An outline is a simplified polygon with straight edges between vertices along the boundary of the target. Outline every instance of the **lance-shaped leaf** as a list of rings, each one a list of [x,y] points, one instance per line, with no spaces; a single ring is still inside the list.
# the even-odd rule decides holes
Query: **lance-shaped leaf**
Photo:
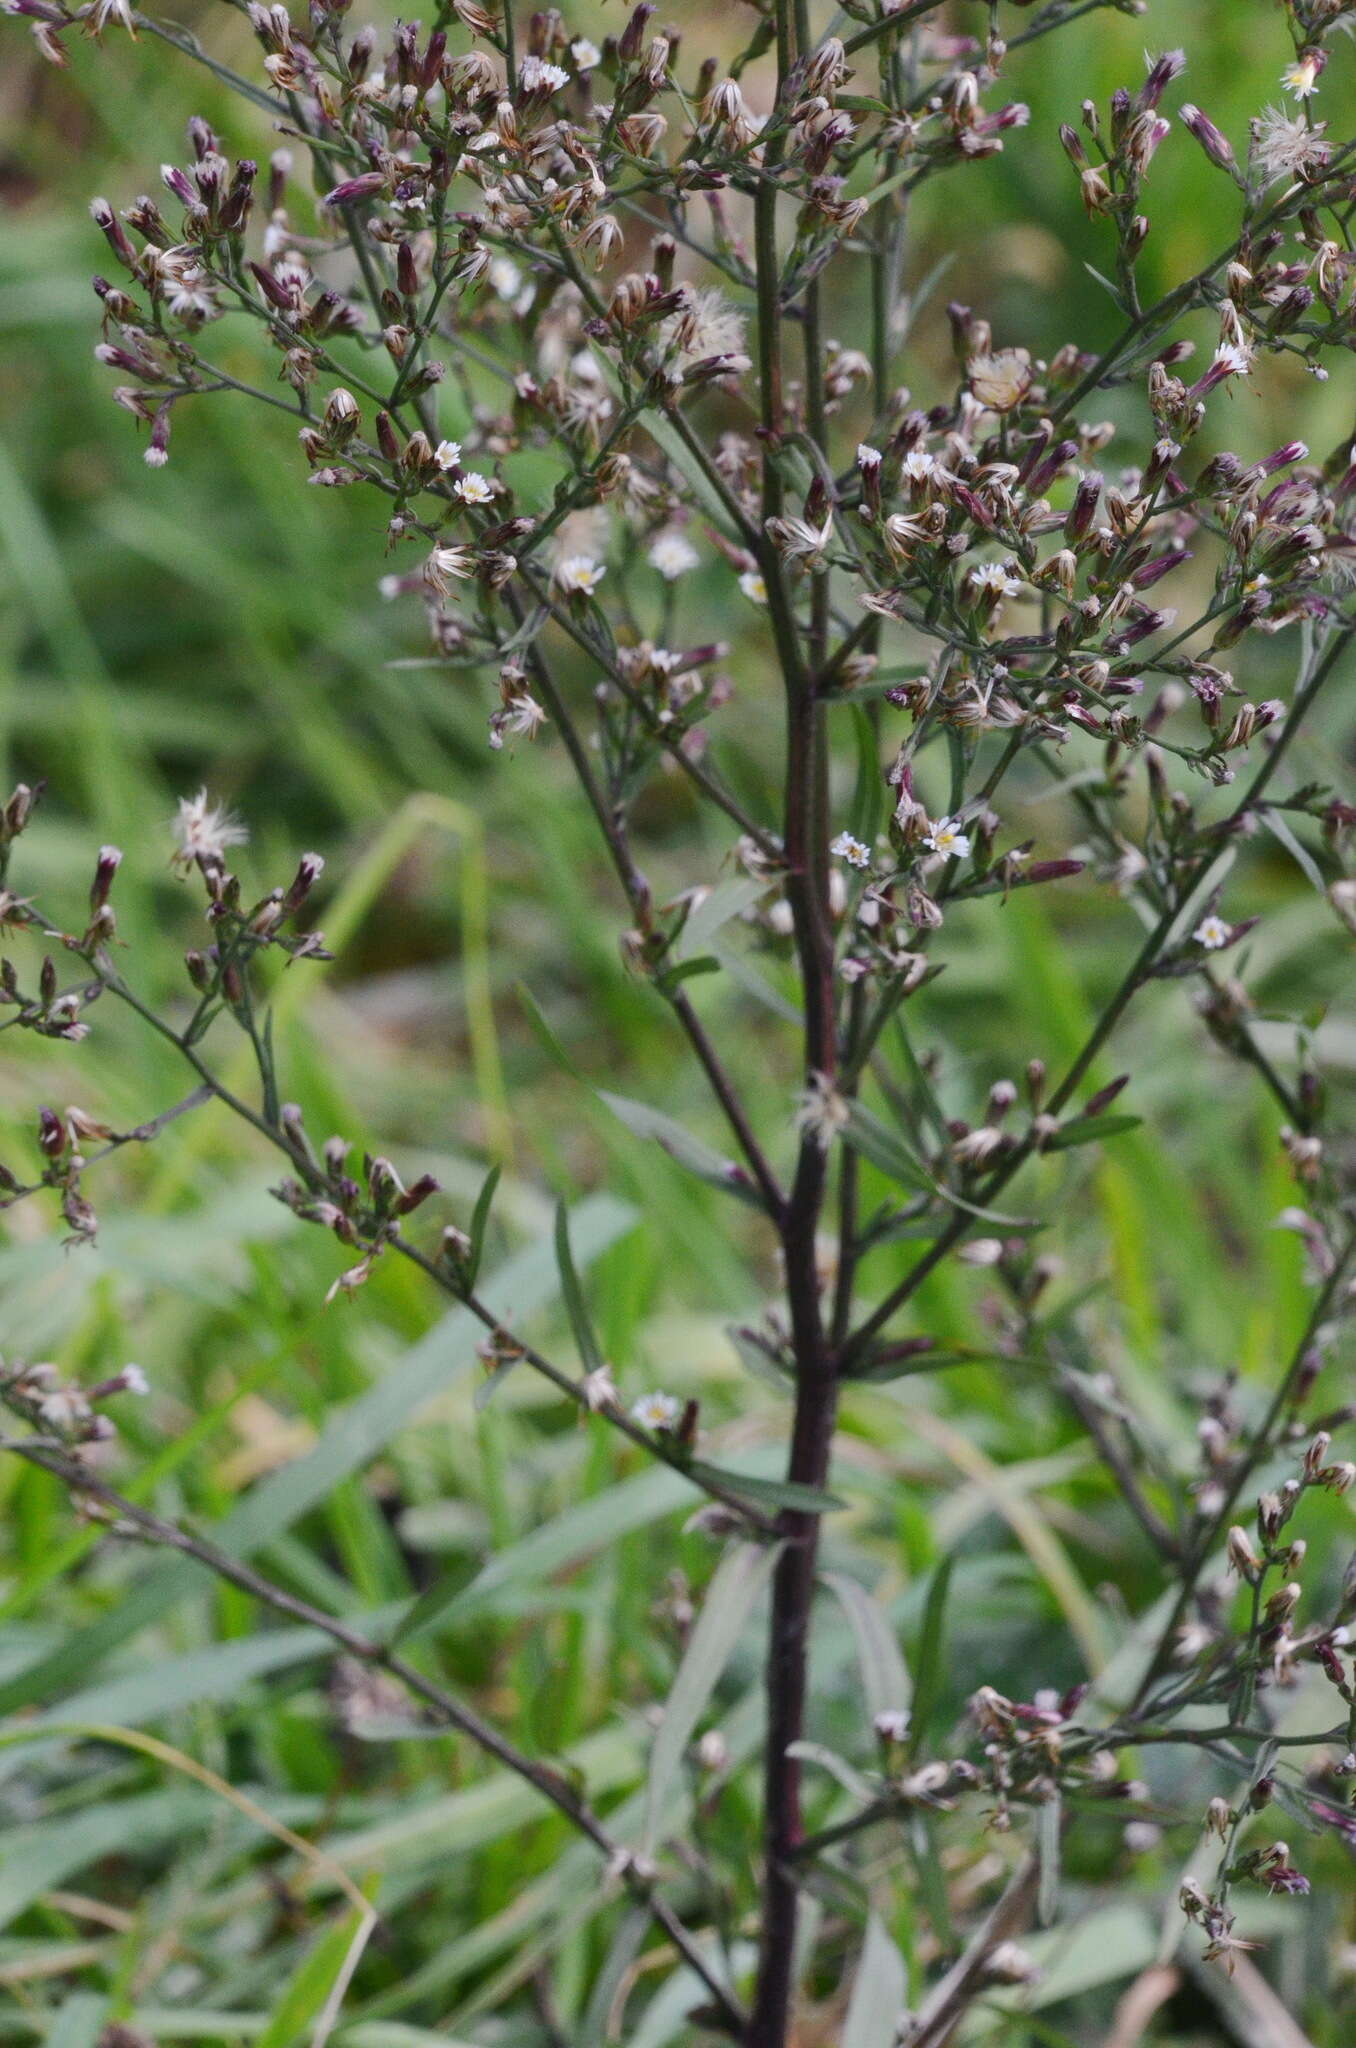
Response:
[[[826,1572],[821,1577],[843,1607],[852,1631],[868,1709],[873,1719],[880,1714],[907,1710],[913,1693],[909,1673],[893,1630],[880,1606],[856,1580],[842,1573]]]
[[[760,1196],[735,1165],[686,1129],[681,1123],[661,1111],[627,1097],[600,1089],[597,1097],[636,1136],[654,1140],[671,1157],[708,1184],[746,1200],[756,1207],[762,1207]]]
[[[907,1979],[903,1958],[880,1918],[874,1913],[868,1918],[867,1931],[840,2042],[840,2048],[893,2048],[906,2005]]]
[[[714,1574],[673,1683],[655,1739],[649,1769],[642,1847],[648,1853],[656,1846],[664,1804],[694,1731],[745,1629],[754,1606],[771,1573],[782,1546],[740,1543],[728,1552]]]
[[[567,1210],[563,1202],[557,1205],[554,1240],[562,1294],[581,1360],[589,1373],[600,1370],[604,1362],[572,1255]]]

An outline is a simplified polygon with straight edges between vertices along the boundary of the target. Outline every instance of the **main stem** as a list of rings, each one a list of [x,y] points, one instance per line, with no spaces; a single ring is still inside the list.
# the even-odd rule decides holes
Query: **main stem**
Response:
[[[816,1571],[818,1516],[787,1509],[779,1519],[785,1545],[774,1576],[766,1679],[767,1705],[763,1822],[763,1894],[758,1975],[747,2038],[748,2048],[785,2048],[791,2004],[798,1897],[793,1855],[802,1837],[800,1763],[790,1753],[804,1732],[809,1627]],[[771,621],[787,694],[784,848],[803,998],[805,1079],[833,1080],[838,1060],[832,942],[823,854],[822,759],[814,664],[822,655],[824,591],[812,599],[810,663],[803,658],[794,611],[781,564],[768,546],[763,561]],[[814,1251],[826,1190],[826,1152],[808,1131],[801,1142],[795,1177],[780,1223],[796,1380],[795,1409],[787,1478],[820,1489],[828,1477],[837,1400],[837,1370],[821,1312]],[[774,140],[757,194],[755,229],[764,468],[764,516],[780,513],[783,500],[777,444],[782,424],[781,308],[776,229],[776,182],[780,151]],[[796,48],[790,6],[778,0],[779,107],[785,99]],[[822,421],[818,332],[806,332],[807,420],[812,432]]]

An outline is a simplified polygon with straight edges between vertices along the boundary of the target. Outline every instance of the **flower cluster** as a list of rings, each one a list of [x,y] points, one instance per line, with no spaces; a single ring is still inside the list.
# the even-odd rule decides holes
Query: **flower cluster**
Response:
[[[1356,343],[1351,154],[1327,111],[1349,0],[1286,0],[1279,98],[1232,138],[1184,91],[1185,55],[1172,49],[1043,139],[1016,94],[1023,51],[1088,9],[1040,8],[1010,41],[995,6],[983,34],[952,33],[937,7],[819,9],[772,0],[728,66],[639,5],[596,45],[553,8],[528,19],[460,0],[435,23],[350,30],[341,7],[249,3],[259,74],[245,88],[289,146],[237,161],[199,117],[157,193],[90,209],[108,252],[97,353],[160,470],[185,407],[251,400],[290,418],[311,485],[356,493],[390,559],[380,592],[421,605],[438,667],[484,696],[497,773],[530,775],[548,749],[571,769],[616,881],[625,967],[667,1010],[720,1117],[729,1156],[646,1106],[605,1098],[682,1167],[743,1205],[779,1291],[763,1322],[735,1333],[742,1358],[794,1399],[785,1480],[752,1482],[696,1457],[697,1402],[661,1388],[624,1402],[594,1335],[562,1213],[555,1248],[580,1374],[530,1345],[476,1290],[496,1176],[428,1253],[404,1229],[437,1187],[338,1136],[315,1145],[277,1077],[266,1019],[270,962],[328,957],[306,918],[323,863],[305,854],[290,884],[256,897],[234,870],[244,829],[203,790],[178,807],[175,866],[203,886],[211,943],[189,952],[190,1010],[162,1035],[287,1161],[279,1198],[343,1248],[331,1294],[353,1295],[388,1255],[409,1259],[480,1321],[489,1380],[527,1366],[592,1419],[709,1495],[703,1529],[774,1539],[757,1974],[747,2015],[662,1898],[664,1866],[568,1811],[703,1981],[733,2038],[788,2040],[804,1805],[806,1657],[842,1387],[967,1358],[902,1322],[940,1266],[979,1297],[991,1344],[1068,1406],[1172,1596],[1148,1635],[1139,1691],[1110,1722],[1064,1685],[1022,1702],[982,1685],[969,1704],[981,1762],[934,1755],[900,1703],[875,1713],[876,1778],[842,1766],[864,1812],[821,1849],[905,1807],[929,1827],[981,1782],[999,1834],[1116,1801],[1135,1810],[1122,1845],[1152,1849],[1160,1822],[1120,1758],[1151,1738],[1260,1758],[1245,1800],[1211,1805],[1221,1869],[1182,1901],[1222,1963],[1239,1951],[1230,1888],[1305,1891],[1284,1841],[1251,1848],[1241,1834],[1274,1795],[1352,1835],[1333,1766],[1320,1799],[1269,1759],[1274,1695],[1304,1671],[1356,1713],[1345,1604],[1299,1622],[1304,1544],[1288,1527],[1306,1491],[1345,1492],[1356,1468],[1329,1452],[1350,1411],[1311,1412],[1320,1373],[1351,1318],[1355,1178],[1303,1019],[1280,1060],[1248,984],[1259,917],[1247,847],[1264,832],[1302,869],[1339,944],[1356,931],[1356,806],[1294,770],[1294,747],[1356,638],[1356,444],[1259,436],[1251,394],[1290,372],[1322,382]],[[1048,1315],[1060,1260],[1036,1236],[1063,1157],[1112,1140],[1139,1120],[1099,1064],[1126,1011],[1187,983],[1209,1038],[1271,1097],[1313,1304],[1301,1344],[1264,1402],[1230,1370],[1198,1396],[1195,1450],[1173,1458],[1135,1412],[1075,1304]],[[931,178],[974,179],[998,152],[1041,149],[1072,166],[1117,316],[1100,352],[1076,330],[1043,355],[974,306],[908,291],[910,198]],[[991,1079],[932,1031],[929,990],[972,924],[1023,889],[1102,888],[1130,930],[1123,967],[1062,1074],[1031,1046]],[[43,946],[33,974],[0,961],[2,1022],[77,1042],[96,996],[147,1010],[114,959],[116,847],[97,854],[86,925],[67,933],[9,889],[8,858],[36,794],[21,785],[0,814],[0,920]],[[1176,150],[1235,204],[1235,231],[1196,273],[1153,301],[1141,265],[1163,159]],[[91,1235],[86,1148],[150,1136],[44,1110],[34,1187],[3,1177],[4,1202],[53,1186],[75,1237]],[[668,781],[704,810],[699,872],[653,890],[644,798]],[[57,64],[75,40],[139,27],[128,0],[5,0]],[[9,1405],[66,1441],[99,1433],[90,1401],[29,1370],[7,1382]],[[218,1019],[242,1032],[257,1065],[257,1103],[230,1095],[200,1048]],[[719,1044],[702,984],[726,971],[762,1028]],[[1029,1980],[1030,1958],[1006,1941],[959,1971],[967,1986]],[[936,2048],[959,2024],[942,1978],[906,2038]],[[750,1065],[770,1064],[783,1113],[765,1130],[751,1107]],[[686,1578],[663,1608],[681,1642],[701,1627]]]

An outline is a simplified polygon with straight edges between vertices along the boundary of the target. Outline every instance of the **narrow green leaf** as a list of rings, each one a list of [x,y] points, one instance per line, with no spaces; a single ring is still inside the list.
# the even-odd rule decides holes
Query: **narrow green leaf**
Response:
[[[851,1120],[844,1134],[847,1142],[881,1171],[901,1185],[919,1192],[932,1192],[935,1186],[933,1178],[915,1157],[903,1140],[859,1101],[853,1100],[851,1107]]]
[[[1037,1809],[1036,1832],[1039,1872],[1037,1915],[1041,1926],[1050,1926],[1058,1913],[1061,1871],[1062,1803],[1057,1795],[1045,1800]]]
[[[273,2007],[269,2022],[259,2040],[260,2048],[292,2048],[323,2011],[332,1994],[352,1971],[355,1949],[359,1949],[371,1924],[370,1918],[352,1911],[338,1924],[329,1930],[311,1949]]]
[[[708,952],[712,941],[723,928],[768,893],[769,883],[750,876],[738,876],[718,884],[705,895],[688,916],[676,941],[676,951],[685,959]]]
[[[840,2048],[894,2048],[907,1997],[907,1975],[902,1956],[880,1918],[874,1912],[868,1918],[866,1935],[840,2040]]]
[[[554,1241],[562,1295],[581,1360],[589,1372],[600,1369],[604,1362],[575,1266],[570,1244],[568,1212],[563,1200],[557,1205],[554,1232]]]
[[[893,1034],[904,1061],[919,1118],[929,1124],[938,1143],[945,1143],[948,1136],[946,1120],[930,1079],[918,1058],[904,1017],[897,1014],[894,1021]]]
[[[1320,895],[1326,895],[1326,886],[1321,872],[1312,857],[1281,814],[1273,808],[1262,806],[1259,813],[1262,821],[1291,856],[1306,878]]]
[[[1001,1357],[981,1350],[959,1348],[921,1350],[903,1358],[874,1360],[869,1357],[845,1377],[866,1382],[886,1382],[902,1377],[939,1371],[961,1366],[994,1362],[1010,1367],[1015,1364],[1034,1367],[1037,1361],[1004,1353]]]
[[[841,1498],[827,1491],[796,1482],[758,1477],[694,1460],[689,1469],[695,1479],[715,1482],[728,1491],[741,1495],[753,1505],[765,1509],[789,1509],[806,1513],[823,1513],[843,1508],[845,1504]]]
[[[714,1574],[670,1690],[651,1755],[642,1837],[645,1852],[652,1852],[657,1843],[665,1801],[698,1722],[746,1628],[752,1610],[775,1565],[782,1546],[744,1542],[729,1549]]]
[[[802,1740],[788,1746],[787,1755],[823,1769],[861,1806],[865,1807],[878,1795],[879,1783],[869,1779],[846,1759],[824,1745]]]
[[[1077,1118],[1064,1125],[1048,1140],[1046,1150],[1062,1150],[1111,1137],[1139,1126],[1142,1120],[1139,1116],[1129,1114],[1109,1113],[1108,1114]]]
[[[579,2034],[581,2042],[608,2041],[614,2003],[648,1936],[650,1924],[650,1913],[647,1904],[636,1902],[622,1918],[600,1968],[594,1978]]]
[[[1116,285],[1091,264],[1085,261],[1083,266],[1090,276],[1105,289],[1119,307],[1124,310],[1121,293]]]
[[[531,991],[520,981],[515,990],[534,1035],[555,1063],[577,1080],[584,1082],[586,1078],[561,1041]]]
[[[942,1859],[935,1814],[919,1808],[908,1816],[906,1833],[921,1901],[937,1939],[944,1950],[949,1952],[958,1947],[948,1892],[946,1870]]]
[[[482,1261],[485,1237],[494,1196],[501,1176],[501,1165],[495,1164],[490,1170],[480,1189],[473,1211],[469,1234],[471,1247],[468,1264],[468,1288],[474,1289]]]
[[[598,1090],[598,1097],[636,1137],[654,1140],[670,1157],[709,1184],[759,1207],[761,1203],[757,1191],[735,1175],[733,1163],[698,1138],[672,1117],[645,1104],[607,1090]]]
[[[842,1605],[852,1631],[868,1709],[872,1718],[883,1713],[909,1709],[912,1693],[910,1676],[893,1630],[882,1608],[855,1579],[837,1572],[825,1572],[821,1578]]]
[[[954,1553],[946,1553],[936,1566],[929,1586],[913,1664],[916,1680],[910,1738],[911,1752],[917,1755],[926,1741],[941,1693],[944,1673],[943,1644],[947,1601],[954,1558]]]

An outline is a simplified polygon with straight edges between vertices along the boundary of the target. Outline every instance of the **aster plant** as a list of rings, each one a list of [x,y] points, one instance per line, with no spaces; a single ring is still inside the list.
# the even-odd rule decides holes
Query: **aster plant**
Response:
[[[481,1288],[494,1174],[471,1215],[437,1226],[435,1184],[308,1132],[277,1071],[267,1019],[271,961],[327,958],[307,914],[321,859],[254,901],[231,866],[241,830],[204,792],[180,807],[179,865],[202,886],[208,927],[173,1017],[145,1004],[115,946],[117,848],[98,854],[87,916],[32,901],[16,853],[35,793],[19,788],[3,813],[6,922],[32,955],[2,972],[11,1021],[49,1038],[82,1036],[93,999],[128,1005],[183,1058],[191,1094],[134,1134],[44,1111],[33,1176],[5,1175],[7,1204],[52,1189],[76,1238],[97,1227],[85,1181],[101,1155],[216,1097],[282,1155],[281,1201],[337,1241],[334,1292],[354,1294],[381,1261],[407,1260],[480,1322],[489,1374],[542,1373],[585,1420],[682,1474],[717,1552],[657,1734],[645,1809],[613,1817],[553,1762],[524,1754],[386,1633],[366,1637],[129,1496],[91,1455],[131,1368],[83,1391],[38,1365],[8,1370],[9,1450],[61,1476],[82,1508],[231,1580],[524,1778],[586,1841],[620,1929],[594,1960],[605,1984],[651,1945],[626,2021],[680,1978],[686,2028],[759,2048],[786,2048],[810,2007],[836,1999],[850,2048],[942,2048],[978,2001],[1035,1973],[1022,1935],[1059,1917],[1063,1857],[1111,1807],[1158,1839],[1136,1758],[1179,1743],[1220,1779],[1180,1901],[1197,1954],[1239,1968],[1239,1898],[1307,1890],[1302,1861],[1270,1823],[1356,1836],[1342,1784],[1356,1771],[1350,1585],[1299,1611],[1310,1495],[1351,1485],[1330,1365],[1347,1355],[1356,1220],[1351,1159],[1303,1028],[1288,1062],[1260,1030],[1245,980],[1254,840],[1280,838],[1356,934],[1351,805],[1300,774],[1305,730],[1353,670],[1356,471],[1351,442],[1229,453],[1275,374],[1351,377],[1355,146],[1331,128],[1355,10],[1346,0],[1291,0],[1250,10],[1276,46],[1277,100],[1234,137],[1185,97],[1176,50],[1047,137],[1029,128],[1020,79],[1088,5],[764,0],[731,62],[702,56],[702,11],[668,26],[647,0],[597,43],[563,15],[457,0],[427,25],[352,29],[344,6],[247,5],[260,62],[244,77],[127,0],[6,0],[58,65],[84,37],[152,37],[236,88],[272,157],[232,161],[202,118],[155,196],[91,205],[106,248],[98,354],[156,469],[198,406],[247,403],[296,436],[313,487],[362,494],[390,554],[384,594],[424,612],[435,658],[484,699],[489,744],[527,788],[542,750],[566,756],[614,873],[623,952],[641,1001],[660,999],[708,1088],[717,1143],[620,1096],[616,1113],[742,1210],[752,1263],[779,1261],[780,1293],[737,1337],[746,1364],[786,1396],[782,1476],[755,1479],[707,1454],[696,1404],[633,1385],[602,1355],[562,1212],[555,1247],[578,1360],[546,1355]],[[966,1719],[935,1725],[947,1572],[939,1572],[909,1669],[888,1607],[823,1555],[851,1489],[833,1460],[841,1391],[957,1364],[919,1322],[919,1290],[946,1266],[980,1268],[994,1287],[991,1343],[1068,1403],[1142,1543],[1145,1595],[1115,1676],[1015,1701],[972,1670]],[[1099,1076],[1128,1010],[1179,1002],[1272,1100],[1308,1264],[1309,1314],[1267,1387],[1237,1383],[1221,1359],[1192,1447],[1167,1447],[1090,1350],[1039,1229],[1084,1158],[1135,1124],[1135,1085]],[[909,246],[914,195],[935,178],[956,189],[1004,150],[1074,179],[1103,243],[1115,338],[1038,357],[969,305],[929,306]],[[1034,1046],[964,1104],[965,1050],[933,1042],[926,992],[977,915],[1027,890],[1124,898],[1122,969],[1075,1058],[1051,1072]],[[1159,151],[1199,151],[1199,175],[1234,188],[1233,236],[1162,298],[1140,290]],[[684,891],[657,901],[637,809],[662,777],[688,784],[721,851]],[[861,1666],[863,1744],[848,1758],[817,1742],[809,1647],[827,1614],[846,1615]],[[761,1719],[738,1755],[703,1719],[754,1617],[767,1639]],[[742,623],[738,678],[683,601],[694,576],[723,579]],[[908,389],[916,322],[947,323],[954,367],[923,392]],[[939,1852],[961,1838],[997,1851],[953,1914]],[[724,755],[776,726],[782,774],[775,801]],[[748,1079],[766,1056],[793,1069],[779,1118],[754,1113]],[[228,1088],[216,1046],[234,1026],[255,1055],[251,1088]],[[1321,1704],[1312,1729],[1278,1737],[1279,1705],[1303,1681]],[[895,1941],[902,1899],[930,1928],[911,1981]],[[748,1031],[712,1028],[713,983],[737,978]],[[1049,790],[1050,846],[1011,828]],[[253,331],[263,369],[249,382],[227,330]],[[711,1821],[734,1786],[754,1832]]]

